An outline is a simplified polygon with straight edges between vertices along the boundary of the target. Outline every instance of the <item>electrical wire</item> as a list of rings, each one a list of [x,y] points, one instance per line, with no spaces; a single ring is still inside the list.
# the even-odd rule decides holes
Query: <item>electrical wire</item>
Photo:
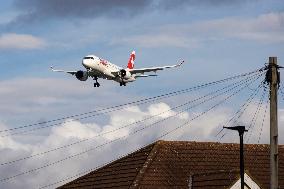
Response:
[[[153,140],[154,142],[160,139],[161,139],[166,136],[171,134],[181,128],[187,125],[192,121],[196,119],[209,112],[210,111],[223,103],[233,96],[237,94],[241,91],[246,87],[250,85],[253,82],[250,82],[250,83],[240,89],[224,99],[210,108],[198,115],[188,121],[187,121],[181,125],[171,130],[166,132]],[[76,177],[80,176],[88,172],[95,170],[96,169],[91,169],[86,171],[85,171],[75,175],[76,176],[69,177],[65,179],[61,180],[51,184],[40,187],[40,189],[55,185],[70,179]],[[253,81],[256,81],[259,77],[255,80]],[[97,166],[100,167],[102,166]]]
[[[283,101],[284,99],[284,93],[281,85],[279,88],[282,98]]]
[[[93,171],[101,168],[117,160],[118,159],[122,158],[138,151],[139,151],[144,148],[148,146],[149,146],[148,142],[147,144],[138,147],[125,154],[123,154],[114,158],[113,159],[102,164],[90,169],[84,170],[86,171],[80,171],[82,172],[75,174],[77,175],[70,176],[53,183],[43,186],[39,187],[39,189],[47,188],[63,182],[67,181],[71,179],[76,178],[89,173]]]
[[[258,93],[261,86],[260,84],[249,97],[242,105],[234,114],[234,116],[233,116],[225,123],[221,129],[215,136],[216,137],[224,131],[224,127],[227,127],[231,121],[236,120],[237,115],[239,117],[237,118],[238,120],[241,116],[246,110],[252,101],[256,96]],[[224,137],[226,133],[224,134],[220,137],[218,141],[219,141]]]
[[[111,109],[105,112],[99,112],[95,114],[86,116],[85,117],[81,117],[74,119],[65,120],[64,122],[55,123],[50,125],[43,126],[31,129],[23,131],[22,131],[11,133],[4,135],[0,136],[1,137],[6,137],[15,135],[24,134],[35,131],[42,129],[49,128],[49,127],[58,126],[64,123],[72,122],[82,120],[93,117],[110,113],[121,110],[125,108],[123,105],[122,107],[115,109]],[[135,105],[139,105],[152,102],[158,100],[156,99],[148,101],[145,102],[141,102]],[[255,75],[259,74],[257,73],[257,71]]]
[[[216,90],[198,98],[186,102],[180,105],[176,106],[158,114],[148,117],[120,127],[103,133],[101,133],[90,138],[84,139],[65,145],[61,146],[45,151],[33,154],[33,155],[28,156],[20,158],[10,161],[1,163],[0,166],[6,165],[14,163],[31,158],[33,158],[39,156],[62,149],[85,142],[95,139],[95,138],[103,136],[117,131],[124,128],[128,127],[132,125],[135,125],[139,123],[144,122],[168,112],[185,106],[192,103],[197,102],[197,101],[210,96],[211,95],[216,94],[218,94],[206,100],[203,100],[202,102],[190,107],[190,109],[191,109],[211,100],[221,95],[231,91],[233,89],[241,85],[244,81],[249,80],[256,78],[260,74],[257,74],[243,79],[235,83],[231,84],[228,85],[220,89]],[[229,88],[228,90],[219,94],[217,93],[226,89]],[[231,89],[230,90],[230,87],[235,87]]]
[[[50,166],[52,166],[70,159],[81,155],[97,149],[102,147],[106,145],[123,139],[127,137],[127,136],[123,136],[121,137],[120,137],[97,146],[88,149],[72,155],[66,157],[57,161],[43,165],[43,166],[32,169],[19,173],[15,175],[0,179],[0,182],[2,182],[10,180],[15,178],[19,176],[34,172]],[[257,78],[251,81],[252,80],[246,80],[245,83],[248,83],[244,86],[243,86],[232,94],[228,96],[224,99],[207,110],[196,116],[188,121],[184,124],[180,126],[175,128],[175,129],[168,132],[164,135],[162,137],[167,135],[171,133],[188,124],[189,122],[194,120],[200,117],[206,113],[210,111],[223,103],[233,96],[237,94],[252,83],[259,79],[259,77],[263,74],[260,74]],[[131,135],[133,135],[156,124],[156,122],[136,130],[135,130],[127,135]],[[181,112],[180,112],[175,115],[181,114]],[[164,119],[165,120],[169,119],[169,117]]]
[[[235,115],[233,119],[234,120],[232,124],[233,125],[235,125],[237,122],[241,117],[249,106],[256,95],[252,98],[251,97],[249,104],[248,102],[246,106],[243,110],[242,112],[241,110],[237,117]],[[226,129],[226,132],[220,137],[219,141],[226,135],[228,131]],[[257,89],[257,93],[255,94],[257,94],[259,90],[262,86],[262,84],[261,84],[257,87],[256,91]],[[225,126],[226,127],[229,125],[225,125],[222,129],[223,131]]]
[[[75,114],[55,119],[37,123],[11,128],[3,130],[0,130],[0,133],[5,132],[13,131],[15,130],[27,128],[40,125],[51,123],[68,119],[71,119],[82,116],[95,113],[99,113],[101,112],[128,106],[137,104],[142,103],[147,103],[161,99],[167,98],[178,95],[186,93],[213,85],[239,78],[247,76],[255,73],[264,71],[266,67],[262,67],[262,68],[247,73],[241,74],[224,79],[199,85],[197,86],[168,93],[156,96],[143,99],[126,103],[118,105],[100,109],[82,113],[78,114]],[[45,127],[41,127],[38,129],[47,128]]]
[[[263,93],[257,105],[257,108],[255,112],[251,121],[250,122],[248,129],[248,133],[245,134],[245,138],[247,138],[246,141],[246,143],[249,143],[251,137],[253,132],[253,130],[255,126],[260,110],[261,106],[262,107],[266,91],[264,87]]]
[[[269,102],[268,103],[269,99],[268,98],[266,105],[263,117],[262,122],[261,129],[259,135],[257,144],[258,143],[259,144],[261,136],[263,131],[264,121],[266,117],[267,113],[268,106]]]

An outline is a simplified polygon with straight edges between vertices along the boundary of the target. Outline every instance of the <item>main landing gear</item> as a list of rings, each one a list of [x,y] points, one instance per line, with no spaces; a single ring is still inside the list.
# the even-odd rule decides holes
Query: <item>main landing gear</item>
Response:
[[[123,80],[121,83],[120,81],[120,86],[126,86],[126,84]]]
[[[98,77],[94,77],[94,80],[97,82],[94,83],[94,87],[100,87],[100,85],[97,80],[98,80]]]
[[[120,86],[126,86],[126,83],[124,82],[120,82]]]

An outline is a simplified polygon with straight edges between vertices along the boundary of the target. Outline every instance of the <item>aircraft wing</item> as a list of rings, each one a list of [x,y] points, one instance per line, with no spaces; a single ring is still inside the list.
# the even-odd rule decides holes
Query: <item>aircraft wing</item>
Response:
[[[154,72],[168,68],[172,68],[181,66],[184,62],[185,61],[182,61],[178,64],[169,66],[155,67],[146,68],[132,69],[128,71],[132,74],[144,74],[146,72]]]
[[[154,77],[158,75],[154,74],[150,75],[138,74],[140,75],[135,75],[135,78],[146,77]]]
[[[50,67],[53,72],[61,72],[68,73],[74,75],[75,75],[77,71],[70,71],[60,70],[54,69],[52,66]]]

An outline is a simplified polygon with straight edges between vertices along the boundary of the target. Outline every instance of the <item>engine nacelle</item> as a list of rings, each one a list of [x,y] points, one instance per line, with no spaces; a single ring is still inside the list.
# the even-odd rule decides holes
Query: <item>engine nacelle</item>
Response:
[[[130,72],[124,69],[123,69],[121,70],[120,71],[120,75],[123,79],[127,79],[126,80],[131,78],[131,76],[132,76]]]
[[[78,80],[82,81],[86,81],[88,78],[88,73],[85,71],[79,70],[81,71],[77,71],[75,75]]]

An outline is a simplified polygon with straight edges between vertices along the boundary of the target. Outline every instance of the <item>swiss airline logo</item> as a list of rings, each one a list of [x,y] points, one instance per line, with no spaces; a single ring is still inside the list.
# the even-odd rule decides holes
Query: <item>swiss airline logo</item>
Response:
[[[101,59],[100,57],[100,63],[106,66],[108,64],[107,60]]]
[[[129,69],[133,69],[134,67],[135,53],[135,51],[132,51],[132,52],[129,59],[127,68]]]

